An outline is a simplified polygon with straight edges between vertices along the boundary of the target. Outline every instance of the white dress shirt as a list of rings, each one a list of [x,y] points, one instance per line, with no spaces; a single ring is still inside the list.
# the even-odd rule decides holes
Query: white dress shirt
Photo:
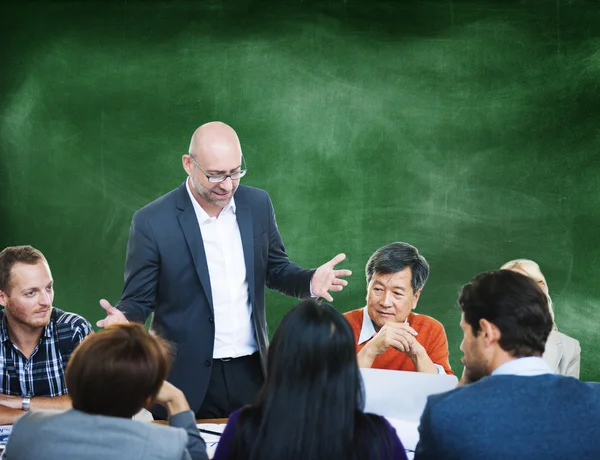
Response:
[[[363,321],[360,332],[358,341],[358,345],[359,345],[371,339],[376,333],[375,327],[373,322],[368,314],[368,308],[366,305],[363,310]],[[437,368],[438,374],[445,375],[446,373],[443,366],[435,363],[432,364]],[[406,323],[408,318],[406,318],[404,322]]]
[[[234,198],[226,205],[217,217],[210,217],[198,203],[191,192],[188,178],[186,187],[195,211],[202,237],[209,272],[214,312],[215,338],[213,358],[233,358],[250,355],[258,350],[252,322],[252,310],[248,296],[248,288],[242,242],[236,215],[236,207]]]

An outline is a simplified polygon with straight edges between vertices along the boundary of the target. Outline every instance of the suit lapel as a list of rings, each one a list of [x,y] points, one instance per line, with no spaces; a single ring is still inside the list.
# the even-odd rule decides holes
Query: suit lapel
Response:
[[[249,301],[251,305],[254,305],[254,241],[252,213],[250,207],[243,203],[243,200],[236,200],[236,214],[242,242],[246,271],[246,277],[248,284]]]
[[[211,286],[205,251],[197,218],[188,194],[185,183],[179,189],[177,204],[178,208],[183,211],[177,216],[189,249],[193,259],[196,271],[211,309],[214,314]]]

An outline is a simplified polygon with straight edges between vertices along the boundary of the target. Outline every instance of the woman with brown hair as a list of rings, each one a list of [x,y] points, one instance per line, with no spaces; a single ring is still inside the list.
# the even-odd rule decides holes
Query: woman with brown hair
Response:
[[[160,338],[150,334],[139,323],[112,325],[86,338],[76,349],[67,366],[66,381],[74,409],[64,411],[42,411],[28,412],[15,423],[3,457],[7,460],[26,460],[35,459],[56,460],[70,459],[85,460],[99,460],[119,458],[131,460],[207,460],[206,448],[196,426],[194,416],[183,393],[165,380],[170,362],[168,348]],[[132,420],[133,415],[153,402],[165,405],[169,413],[169,427]]]

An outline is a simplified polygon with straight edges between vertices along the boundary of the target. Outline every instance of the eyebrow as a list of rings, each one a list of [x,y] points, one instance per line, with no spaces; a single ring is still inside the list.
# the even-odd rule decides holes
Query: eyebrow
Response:
[[[29,288],[22,289],[21,292],[22,293],[29,291],[38,291],[41,289],[37,287],[27,287]],[[54,281],[52,280],[43,287],[45,288],[54,284]]]

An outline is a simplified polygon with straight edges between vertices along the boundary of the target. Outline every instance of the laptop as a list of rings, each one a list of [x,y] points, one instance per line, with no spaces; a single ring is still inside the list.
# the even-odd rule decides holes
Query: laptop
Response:
[[[428,396],[434,394],[451,390],[457,387],[458,381],[457,377],[453,375],[442,375],[417,372],[361,368],[361,372],[365,390],[365,412],[373,413],[393,419],[418,422],[425,407]]]

